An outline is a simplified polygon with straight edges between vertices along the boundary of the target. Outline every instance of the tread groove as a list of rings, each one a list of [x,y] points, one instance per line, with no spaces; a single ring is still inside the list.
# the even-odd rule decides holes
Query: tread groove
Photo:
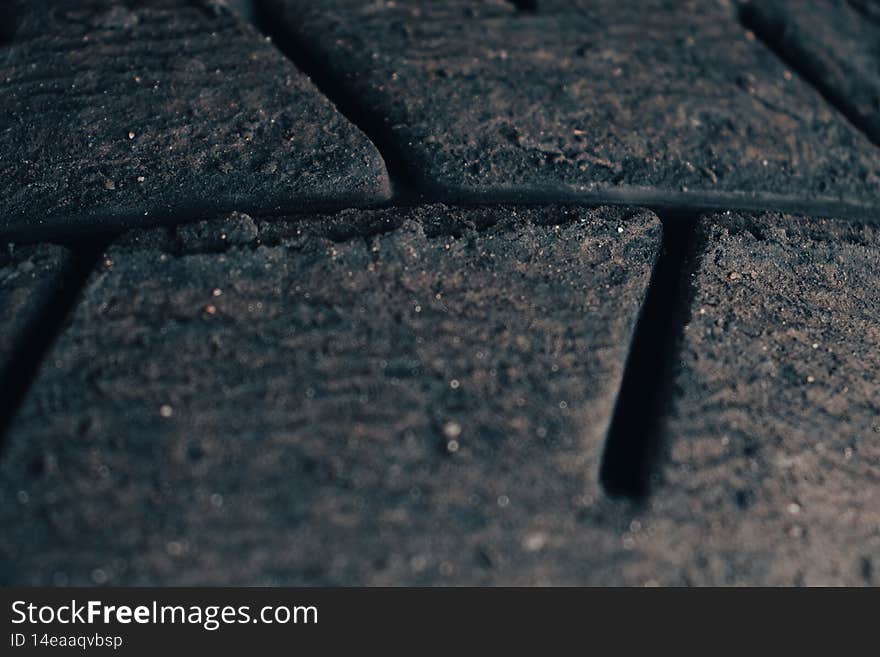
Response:
[[[53,344],[62,331],[101,255],[110,241],[101,240],[82,243],[73,249],[73,258],[65,273],[64,280],[40,312],[34,316],[14,351],[14,356],[6,370],[0,373],[0,380],[3,384],[3,394],[0,398],[0,457],[4,451],[7,433],[13,421]]]
[[[259,0],[253,0],[250,4],[255,27],[272,41],[275,47],[302,72],[307,75],[314,85],[350,123],[360,130],[380,153],[391,181],[392,194],[396,197],[410,198],[416,194],[417,179],[399,149],[388,136],[388,126],[377,117],[364,110],[360,99],[353,95],[343,80],[339,80],[330,68],[315,59],[294,39],[273,27],[280,22],[271,15],[270,10]]]
[[[689,282],[696,262],[695,235],[696,217],[686,210],[659,214],[663,227],[663,242],[634,331],[602,458],[600,481],[605,492],[612,496],[644,501],[649,494],[657,462],[663,450],[666,414],[673,397],[673,381],[691,297]]]

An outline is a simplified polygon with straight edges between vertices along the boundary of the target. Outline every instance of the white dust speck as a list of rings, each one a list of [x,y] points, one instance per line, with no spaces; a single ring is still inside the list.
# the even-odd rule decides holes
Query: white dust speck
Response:
[[[527,552],[535,552],[541,550],[546,544],[547,538],[545,534],[541,532],[535,532],[530,534],[529,534],[523,539],[522,546]]]
[[[461,425],[457,422],[453,421],[449,421],[444,424],[443,428],[443,432],[446,437],[451,440],[457,439],[461,435],[462,429]]]

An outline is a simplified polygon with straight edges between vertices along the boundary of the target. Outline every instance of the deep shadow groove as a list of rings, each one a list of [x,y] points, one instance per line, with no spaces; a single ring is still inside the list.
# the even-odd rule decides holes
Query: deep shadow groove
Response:
[[[345,118],[364,133],[377,149],[382,157],[391,180],[392,192],[395,197],[412,198],[417,197],[420,185],[415,176],[413,167],[408,167],[404,156],[399,147],[390,136],[390,127],[378,116],[364,108],[363,99],[354,94],[345,80],[339,79],[336,72],[325,63],[313,57],[306,47],[282,30],[276,28],[282,23],[279,17],[271,15],[270,11],[261,0],[254,0],[252,4],[255,25],[264,34],[270,37],[277,48],[301,71],[307,75],[322,94],[328,98]]]
[[[0,48],[10,44],[12,41],[18,25],[20,5],[14,1],[5,0],[0,0]]]
[[[506,0],[511,4],[519,11],[523,12],[534,13],[538,11],[538,6],[539,0]]]
[[[3,393],[0,397],[0,457],[4,451],[7,433],[15,417],[35,379],[41,366],[55,341],[65,327],[68,317],[75,306],[86,283],[107,243],[102,241],[84,244],[73,250],[72,262],[62,274],[59,286],[41,311],[34,317],[26,328],[21,339],[14,349],[12,360],[5,371],[0,372],[0,381],[3,387]]]
[[[605,445],[600,472],[600,481],[607,494],[643,501],[647,499],[658,458],[663,450],[666,419],[673,395],[673,384],[683,331],[691,300],[690,278],[696,264],[695,231],[697,216],[689,212],[661,213],[663,237],[661,250],[653,270],[649,287],[637,321]]]
[[[809,62],[809,54],[795,47],[795,52],[790,52],[783,46],[784,28],[781,19],[763,20],[759,11],[750,3],[739,6],[738,17],[743,26],[755,34],[760,41],[809,85],[813,87],[846,120],[876,145],[880,146],[880,135],[875,124],[852,103],[846,95],[839,92],[820,78],[812,68]]]

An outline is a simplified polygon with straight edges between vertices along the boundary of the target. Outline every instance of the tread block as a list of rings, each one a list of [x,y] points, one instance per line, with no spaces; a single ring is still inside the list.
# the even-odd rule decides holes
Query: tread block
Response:
[[[295,207],[336,207],[388,198],[389,183],[382,158],[363,134],[344,119],[304,76],[257,32],[220,5],[180,0],[114,3],[107,0],[36,0],[22,9],[14,40],[4,48],[0,71],[0,231],[8,235],[76,234],[86,227],[152,224],[187,213],[192,216],[237,208],[268,212]]]
[[[536,11],[517,11],[513,3],[406,0],[385,3],[368,0],[262,0],[273,25],[317,61],[334,83],[360,102],[373,123],[384,126],[401,159],[423,187],[446,197],[538,199],[566,194],[582,198],[617,198],[632,202],[725,202],[751,205],[772,202],[873,205],[880,190],[880,156],[874,146],[827,105],[818,93],[784,68],[777,58],[740,25],[730,3],[623,0],[539,2]]]
[[[636,546],[657,568],[659,583],[718,585],[876,585],[880,543],[880,427],[880,298],[877,293],[877,273],[880,269],[880,230],[875,226],[779,215],[734,215],[710,217],[700,227],[705,247],[694,282],[693,316],[685,329],[681,371],[676,381],[677,399],[669,424],[669,455]]]
[[[216,223],[133,232],[109,250],[19,414],[0,471],[0,578],[6,583],[220,584],[516,582],[612,577],[619,534],[582,516],[595,499],[599,460],[639,308],[660,246],[660,222],[648,211],[623,208],[423,208],[360,212],[260,224],[239,213]],[[558,563],[543,550],[560,542]]]

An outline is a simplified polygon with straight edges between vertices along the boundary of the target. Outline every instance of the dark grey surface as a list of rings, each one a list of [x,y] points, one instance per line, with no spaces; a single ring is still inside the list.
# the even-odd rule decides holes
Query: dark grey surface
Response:
[[[782,203],[839,210],[835,204],[876,205],[880,176],[878,150],[738,23],[733,3],[660,0],[601,0],[597,2],[539,3],[537,12],[517,11],[512,3],[338,0],[317,3],[306,0],[263,0],[268,27],[289,39],[288,48],[302,50],[335,88],[358,103],[362,119],[387,138],[389,150],[421,187],[445,198],[544,198],[562,195],[638,202],[727,203],[742,206]]]
[[[880,227],[817,217],[825,207],[836,217],[877,202],[877,152],[805,84],[811,81],[868,132],[872,115],[877,2],[763,2],[760,34],[803,73],[791,72],[735,21],[732,2],[538,1],[537,11],[517,11],[513,2],[321,2],[301,7],[297,40],[280,43],[391,156],[395,173],[444,199],[641,198],[668,205],[666,247],[647,308],[642,302],[659,245],[659,224],[648,210],[496,206],[466,209],[434,206],[271,219],[275,209],[373,203],[389,186],[376,151],[256,32],[229,16],[222,0],[150,0],[93,12],[96,2],[55,2],[49,15],[41,1],[0,5],[0,234],[76,235],[77,265],[61,246],[14,247],[0,254],[0,423],[14,413],[0,460],[0,584],[875,584],[880,557],[880,294]],[[644,504],[611,500],[598,489],[597,470],[617,394],[626,399],[617,409],[647,418],[613,464],[627,477],[628,444],[652,445],[655,424],[667,430]],[[64,321],[92,247],[84,231],[140,223],[194,221],[217,206],[267,211],[129,233],[116,241],[88,282],[69,326]],[[681,226],[707,202],[726,208],[800,206],[814,216],[725,214],[702,219],[692,251]],[[676,293],[678,255],[693,252],[690,297]],[[681,306],[691,308],[681,346],[663,341]],[[674,379],[660,370],[645,345],[680,359]],[[631,349],[634,319],[642,309],[638,348]],[[66,326],[48,355],[42,349]]]
[[[168,231],[134,232],[108,251],[16,419],[0,469],[0,577],[4,584],[294,584],[515,583],[613,581],[620,552],[619,518],[597,492],[598,463],[635,321],[659,246],[660,222],[646,210],[549,207],[459,210],[436,206],[405,210],[360,212],[259,225],[243,215]]]
[[[49,2],[24,3],[14,40],[3,48],[0,65],[0,229],[6,235],[77,235],[94,226],[116,227],[179,220],[219,209],[284,210],[369,203],[389,196],[389,185],[381,157],[361,132],[345,120],[305,77],[253,28],[216,3],[156,0],[136,5],[99,0]]]

